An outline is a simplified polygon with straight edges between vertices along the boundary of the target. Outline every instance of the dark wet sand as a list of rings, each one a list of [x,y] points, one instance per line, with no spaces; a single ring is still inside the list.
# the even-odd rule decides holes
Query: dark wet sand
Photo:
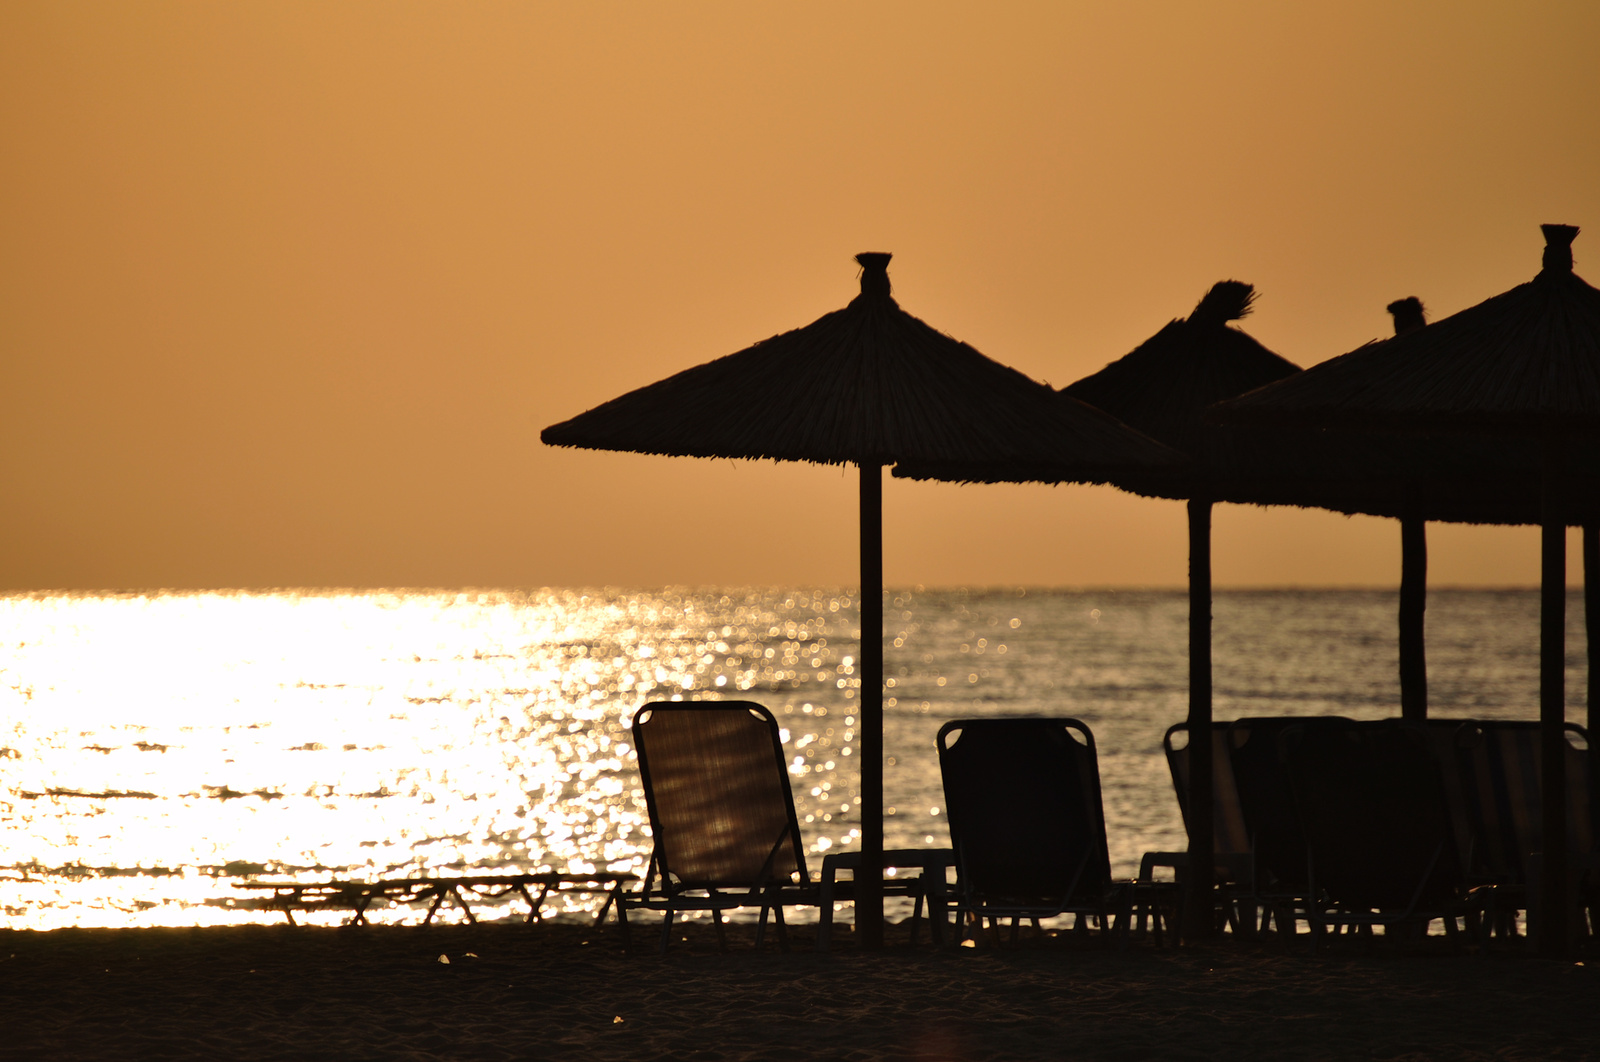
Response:
[[[1068,938],[1041,939],[1007,950],[908,948],[901,928],[886,953],[860,954],[847,936],[833,955],[814,954],[807,928],[796,929],[793,952],[753,949],[748,929],[735,929],[729,952],[719,954],[712,933],[697,926],[663,959],[654,954],[655,932],[635,931],[635,953],[624,956],[614,928],[500,925],[318,929],[261,926],[215,929],[0,931],[0,1057],[8,1059],[1056,1059],[1060,1058],[1575,1059],[1600,1055],[1600,961],[1549,961],[1510,951],[1468,956],[1421,944],[1401,953],[1381,941],[1348,941],[1316,955],[1307,946],[1232,942],[1174,950],[1137,944],[1120,953]]]

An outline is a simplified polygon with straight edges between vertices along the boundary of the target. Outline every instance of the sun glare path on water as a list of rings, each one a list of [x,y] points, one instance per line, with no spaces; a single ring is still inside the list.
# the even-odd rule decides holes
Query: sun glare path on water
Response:
[[[628,728],[635,709],[652,699],[700,696],[757,700],[779,718],[799,818],[814,870],[823,853],[853,846],[859,835],[856,747],[858,605],[849,591],[745,589],[736,591],[338,592],[19,595],[0,598],[0,905],[9,928],[234,924],[282,920],[233,884],[253,880],[366,880],[450,873],[644,871],[651,842]],[[945,719],[1010,713],[1080,717],[1096,735],[1113,870],[1131,876],[1143,851],[1181,849],[1184,839],[1160,738],[1187,710],[1186,597],[1182,592],[917,590],[886,594],[885,794],[888,847],[946,846],[934,733]],[[1219,593],[1216,604],[1216,718],[1271,714],[1397,714],[1392,592]],[[1440,592],[1430,597],[1430,710],[1444,715],[1532,718],[1537,700],[1537,592]],[[1579,599],[1569,600],[1569,662],[1583,661]],[[1569,715],[1582,718],[1585,671],[1569,665]],[[565,895],[553,906],[558,917],[593,909],[593,899]],[[375,921],[417,921],[423,912],[402,906],[372,912]],[[300,918],[335,925],[348,914],[328,910]],[[510,901],[480,917],[522,917]]]
[[[648,699],[754,691],[790,724],[784,736],[797,744],[792,772],[814,852],[851,841],[856,792],[839,768],[853,750],[854,667],[842,647],[855,644],[849,599],[836,594],[697,598],[690,594],[593,595],[557,593],[212,594],[17,596],[1,602],[5,845],[0,900],[13,927],[236,923],[247,900],[229,887],[252,876],[306,881],[533,869],[643,871],[649,833],[626,730],[634,710]]]

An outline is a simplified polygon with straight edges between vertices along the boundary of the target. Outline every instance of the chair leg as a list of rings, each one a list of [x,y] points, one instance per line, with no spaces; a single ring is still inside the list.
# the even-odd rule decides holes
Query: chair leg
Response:
[[[780,950],[786,954],[789,950],[789,946],[786,923],[783,912],[782,904],[775,899],[772,908],[773,916],[779,942]]]
[[[719,951],[727,951],[727,944],[725,930],[722,917],[722,909],[715,903],[718,898],[715,892],[711,890],[710,895],[712,901],[711,912],[717,935]]]
[[[659,950],[660,956],[666,956],[670,942],[674,912],[670,906],[664,913]]]
[[[914,896],[913,917],[910,932],[910,942],[913,946],[916,944],[923,912],[924,896],[925,889],[919,880]]]
[[[631,946],[631,928],[627,920],[625,904],[619,892],[615,897],[617,920],[624,954],[629,953]]]

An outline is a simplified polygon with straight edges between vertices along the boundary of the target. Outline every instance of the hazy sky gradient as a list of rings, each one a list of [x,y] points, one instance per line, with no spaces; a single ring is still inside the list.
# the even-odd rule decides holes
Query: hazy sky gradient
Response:
[[[857,574],[854,470],[551,450],[537,431],[634,387],[841,308],[856,292],[855,252],[886,249],[901,306],[996,358],[1059,387],[1120,357],[1226,277],[1255,283],[1261,297],[1245,328],[1289,360],[1310,365],[1389,332],[1386,302],[1414,294],[1442,317],[1531,278],[1539,267],[1541,222],[1578,223],[1577,272],[1600,284],[1600,4],[1571,3],[693,4],[372,3],[9,3],[0,17],[0,588],[854,584]],[[887,483],[885,575],[890,584],[1182,585],[1186,569],[1183,508],[1099,488],[962,487]],[[1318,513],[1222,507],[1215,521],[1219,585],[1393,585],[1400,565],[1396,523]],[[1434,585],[1535,585],[1537,531],[1432,527]]]

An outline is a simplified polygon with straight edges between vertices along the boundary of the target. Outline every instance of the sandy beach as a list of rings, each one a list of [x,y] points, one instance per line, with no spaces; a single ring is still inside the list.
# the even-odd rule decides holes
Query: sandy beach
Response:
[[[910,947],[900,926],[885,953],[863,954],[846,935],[832,954],[814,953],[807,926],[796,929],[790,953],[754,948],[748,927],[735,928],[725,953],[705,926],[681,931],[667,957],[655,954],[656,933],[635,932],[633,953],[624,954],[614,927],[492,925],[454,927],[123,929],[0,932],[0,1057],[8,1059],[929,1059],[1353,1058],[1578,1059],[1600,1054],[1600,962],[1539,960],[1521,952],[1450,953],[1439,940],[1397,951],[1382,941],[1348,941],[1315,954],[1305,944],[1234,942],[1178,949],[1136,944],[1119,952],[1065,937],[1033,939],[1011,949]]]

